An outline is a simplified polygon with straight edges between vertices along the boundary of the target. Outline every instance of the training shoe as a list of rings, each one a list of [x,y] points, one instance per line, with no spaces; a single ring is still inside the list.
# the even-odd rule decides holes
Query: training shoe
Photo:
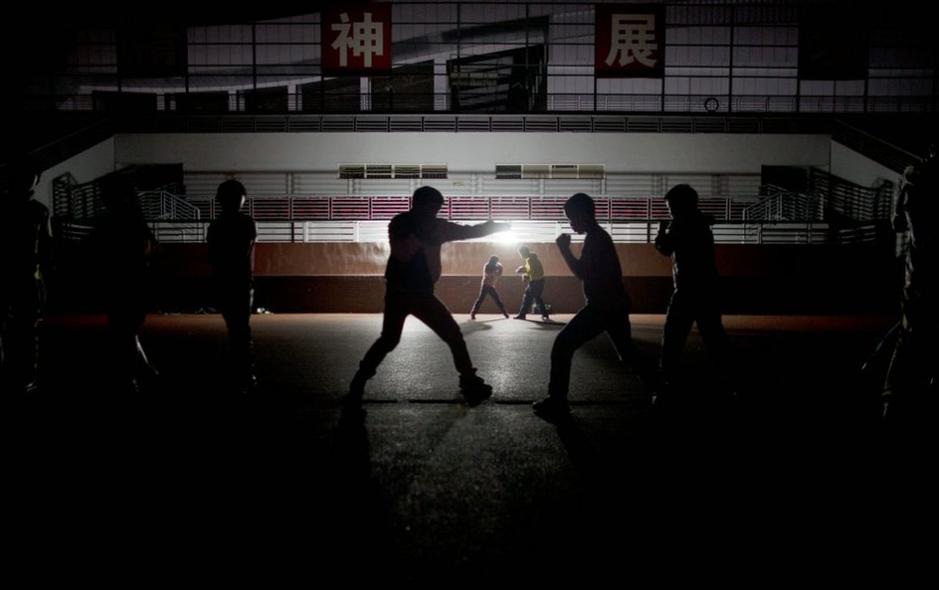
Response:
[[[519,315],[514,316],[514,319],[523,320],[524,320],[526,319],[526,315],[519,314]]]
[[[532,403],[532,408],[535,414],[545,420],[554,423],[570,418],[570,411],[567,401],[552,397],[548,397]]]
[[[471,405],[475,405],[492,396],[492,387],[481,378],[475,375],[461,376],[459,381],[461,392],[466,400]]]

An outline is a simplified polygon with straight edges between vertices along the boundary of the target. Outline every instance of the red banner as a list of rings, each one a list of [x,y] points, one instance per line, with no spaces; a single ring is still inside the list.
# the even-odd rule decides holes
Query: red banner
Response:
[[[324,9],[322,14],[321,37],[322,64],[324,75],[367,75],[371,73],[385,72],[391,69],[391,4],[354,4],[348,7]]]
[[[595,6],[596,22],[595,51],[595,75],[599,77],[629,77],[662,78],[664,74],[665,40],[665,5],[639,4],[599,4]]]

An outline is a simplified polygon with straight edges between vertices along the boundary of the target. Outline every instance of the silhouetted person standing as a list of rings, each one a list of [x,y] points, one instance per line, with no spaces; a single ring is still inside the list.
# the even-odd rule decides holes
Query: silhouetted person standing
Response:
[[[927,397],[926,392],[931,389],[933,397],[936,392],[936,365],[939,355],[936,339],[939,332],[939,315],[937,309],[939,298],[939,257],[937,251],[937,234],[939,226],[939,160],[936,156],[935,146],[931,146],[929,156],[920,164],[907,168],[895,201],[893,224],[896,232],[906,234],[905,277],[901,302],[901,320],[899,334],[884,385],[883,406],[885,418],[909,418],[924,408],[920,406]]]
[[[528,247],[521,245],[518,252],[524,263],[516,268],[516,273],[523,273],[523,277],[527,284],[520,309],[515,318],[525,320],[533,302],[538,304],[543,320],[550,320],[548,309],[543,299],[543,293],[545,285],[544,271],[542,263],[535,253],[530,251]]]
[[[102,283],[111,351],[109,358],[111,365],[110,370],[116,392],[138,392],[138,376],[153,378],[158,374],[150,364],[137,334],[145,319],[148,305],[150,262],[156,243],[140,209],[136,192],[131,180],[123,175],[115,173],[103,178],[100,183],[106,211],[93,237],[98,263],[102,273]]]
[[[34,391],[38,386],[38,350],[37,327],[45,297],[45,281],[50,261],[49,212],[45,205],[32,198],[41,172],[33,159],[24,157],[8,163],[8,186],[0,204],[0,297],[0,374],[4,391],[24,393]]]
[[[621,361],[625,363],[637,363],[637,354],[631,339],[631,327],[629,319],[630,301],[622,282],[622,272],[617,253],[611,237],[598,223],[595,217],[595,203],[588,194],[578,193],[568,199],[564,206],[565,213],[570,220],[572,229],[577,233],[586,235],[580,258],[575,257],[571,249],[571,235],[562,233],[555,242],[574,275],[582,281],[586,304],[559,333],[552,347],[550,380],[548,388],[548,397],[533,404],[534,412],[550,421],[565,417],[569,412],[567,400],[572,359],[575,351],[585,343],[603,332],[607,333]]]
[[[218,186],[216,198],[222,212],[209,226],[207,233],[209,256],[217,305],[226,323],[230,350],[230,372],[238,389],[245,393],[256,386],[250,325],[253,297],[254,248],[257,235],[256,224],[250,216],[240,211],[246,199],[246,188],[237,180],[227,180]]]
[[[471,319],[475,319],[476,314],[479,310],[484,300],[487,295],[491,296],[506,319],[509,316],[496,290],[496,284],[499,278],[503,273],[503,267],[499,262],[498,256],[491,256],[488,262],[483,269],[483,277],[481,283],[479,295],[471,311]]]
[[[672,222],[662,221],[655,239],[655,247],[659,252],[672,258],[673,290],[667,311],[663,337],[663,348],[661,357],[662,385],[667,389],[674,381],[682,351],[692,325],[696,322],[709,354],[714,359],[722,378],[727,378],[723,364],[726,345],[726,335],[722,325],[719,307],[718,284],[713,235],[711,229],[714,220],[697,209],[699,195],[690,185],[680,184],[670,189],[664,197],[672,218]]]
[[[436,218],[444,200],[442,194],[432,187],[424,186],[414,192],[411,210],[394,216],[389,225],[390,255],[385,272],[386,290],[382,334],[367,352],[351,382],[348,400],[356,401],[361,399],[366,381],[373,376],[382,360],[399,343],[405,319],[411,314],[423,322],[447,343],[451,350],[456,368],[460,375],[459,384],[465,398],[472,404],[491,395],[491,388],[476,374],[459,327],[446,307],[434,294],[434,286],[441,274],[440,248],[444,242],[476,238],[509,229],[508,225],[490,221],[474,226],[464,226]]]

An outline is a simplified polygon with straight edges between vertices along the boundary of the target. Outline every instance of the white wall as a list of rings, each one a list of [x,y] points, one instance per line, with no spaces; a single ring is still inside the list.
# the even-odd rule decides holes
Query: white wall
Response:
[[[80,184],[90,181],[114,170],[115,154],[115,141],[113,137],[107,139],[84,151],[42,172],[40,181],[35,191],[35,198],[51,208],[53,179],[65,173],[71,173]]]
[[[831,173],[859,185],[867,187],[874,187],[879,185],[881,180],[885,179],[897,184],[900,174],[862,155],[839,143],[831,141]]]
[[[122,165],[137,164],[183,163],[186,170],[237,172],[256,171],[337,171],[338,163],[445,163],[451,172],[493,172],[496,163],[586,163],[605,164],[607,172],[759,172],[762,165],[829,166],[830,138],[822,135],[605,133],[229,133],[211,134],[120,134],[115,137],[115,160]]]

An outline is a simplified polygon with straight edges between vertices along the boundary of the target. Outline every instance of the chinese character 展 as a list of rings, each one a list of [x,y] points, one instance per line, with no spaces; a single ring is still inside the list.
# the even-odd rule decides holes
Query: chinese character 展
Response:
[[[383,55],[383,22],[372,22],[370,12],[364,12],[362,22],[354,22],[350,24],[348,14],[344,12],[340,14],[341,23],[332,24],[331,29],[340,33],[330,47],[339,50],[339,67],[347,67],[348,49],[352,49],[353,55],[357,57],[364,55],[364,67],[372,67],[372,54],[379,56]]]
[[[612,30],[610,51],[604,62],[609,66],[613,64],[619,54],[619,66],[625,66],[631,64],[634,60],[650,68],[654,68],[657,60],[651,58],[652,52],[658,49],[655,34],[655,15],[650,14],[644,15],[612,14]]]

